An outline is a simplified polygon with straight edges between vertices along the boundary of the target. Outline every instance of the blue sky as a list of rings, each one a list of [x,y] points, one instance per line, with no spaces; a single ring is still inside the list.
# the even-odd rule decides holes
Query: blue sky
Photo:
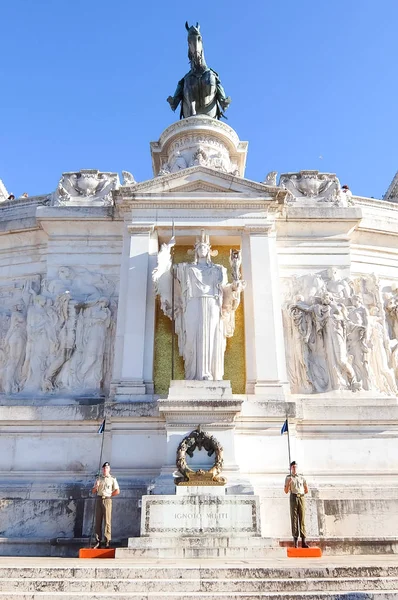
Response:
[[[311,169],[337,173],[342,183],[349,184],[354,194],[382,197],[397,169],[398,110],[397,45],[398,1],[394,0],[263,0],[200,2],[138,2],[132,0],[2,0],[1,11],[0,177],[10,192],[36,194],[53,191],[63,171],[91,168],[110,171],[130,170],[139,182],[152,177],[149,141],[158,139],[161,132],[179,116],[171,112],[165,98],[174,92],[177,81],[188,71],[185,21],[200,22],[207,63],[219,73],[226,92],[232,97],[227,123],[236,130],[241,139],[250,141],[246,177],[260,182],[271,169],[281,172]]]

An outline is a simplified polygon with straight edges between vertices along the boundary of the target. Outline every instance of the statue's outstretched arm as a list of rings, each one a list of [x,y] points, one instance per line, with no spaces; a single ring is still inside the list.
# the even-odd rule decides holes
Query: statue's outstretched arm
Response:
[[[161,301],[161,306],[163,313],[171,319],[172,317],[172,265],[171,248],[176,244],[173,237],[168,244],[162,244],[162,245],[158,254],[158,264],[152,273],[152,277],[155,287],[156,294],[160,295]]]
[[[177,87],[174,96],[170,96],[167,98],[167,102],[169,102],[171,108],[174,112],[176,110],[180,102],[182,102],[183,98],[183,91],[184,79],[182,79],[178,82]]]

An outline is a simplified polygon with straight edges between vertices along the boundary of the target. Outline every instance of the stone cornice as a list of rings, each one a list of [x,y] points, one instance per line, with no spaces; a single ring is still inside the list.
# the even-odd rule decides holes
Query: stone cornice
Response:
[[[387,200],[370,198],[357,196],[353,196],[353,199],[356,205],[361,206],[368,207],[373,207],[378,208],[382,210],[390,210],[398,212],[398,202],[392,202]]]
[[[134,204],[127,203],[117,207],[121,210],[142,209],[169,209],[173,210],[184,209],[191,209],[193,215],[195,211],[212,209],[225,211],[230,210],[236,210],[237,208],[266,211],[270,208],[274,206],[274,203],[266,200],[249,198],[247,199],[241,199],[229,197],[225,199],[216,198],[194,198],[187,196],[180,198],[148,198],[142,197],[134,201]]]
[[[34,215],[37,207],[48,205],[48,195],[41,195],[39,196],[34,196],[27,198],[16,199],[0,203],[0,220],[2,221],[17,218],[23,218],[27,216]]]
[[[236,132],[228,125],[222,121],[205,116],[196,116],[180,120],[175,122],[165,129],[161,135],[158,142],[151,142],[151,147],[156,149],[165,144],[167,140],[179,133],[188,131],[191,129],[203,129],[217,132],[217,131],[221,132],[229,138],[237,146],[242,143],[242,148],[246,148],[249,142],[241,142]]]
[[[250,190],[270,196],[274,196],[279,192],[287,193],[287,191],[275,186],[271,186],[229,174],[220,172],[208,167],[202,166],[193,166],[174,173],[156,177],[137,184],[133,186],[123,186],[114,192],[118,203],[120,198],[133,197],[142,193],[151,193],[150,188],[158,188],[162,185],[163,193],[173,193],[173,188],[172,183],[195,173],[200,173],[211,176],[220,181],[220,188],[225,188],[226,192],[231,191],[231,184],[235,182],[240,185]],[[178,190],[176,185],[174,191]],[[221,182],[225,182],[223,186]]]
[[[355,222],[359,222],[363,217],[361,207],[357,205],[348,207],[340,207],[330,206],[325,203],[325,204],[317,206],[307,206],[303,205],[299,206],[292,205],[284,207],[285,213],[283,218],[289,221],[309,221],[313,222],[318,221],[322,222],[329,221],[344,222],[342,221]]]
[[[138,224],[128,224],[127,229],[130,234],[137,235],[147,235],[151,233],[154,229],[154,224],[150,223],[142,223]]]
[[[244,232],[249,234],[252,236],[261,236],[265,235],[267,236],[272,230],[274,226],[274,222],[264,222],[266,223],[258,224],[249,224],[244,226]]]
[[[27,198],[16,198],[12,200],[7,200],[0,203],[0,209],[1,211],[13,208],[18,208],[25,207],[33,205],[41,205],[46,204],[49,200],[49,195],[47,194],[41,195],[31,196]]]

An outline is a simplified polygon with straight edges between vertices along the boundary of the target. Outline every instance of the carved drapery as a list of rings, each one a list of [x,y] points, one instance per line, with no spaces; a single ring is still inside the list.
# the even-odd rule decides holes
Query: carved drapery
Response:
[[[160,306],[160,301],[158,296],[156,306],[156,322],[154,350],[154,377],[155,393],[162,394],[167,394],[169,389],[171,375],[172,349],[172,324],[170,320],[163,312]],[[224,365],[224,378],[231,381],[233,392],[237,394],[245,394],[246,377],[245,354],[244,307],[244,297],[242,296],[240,305],[235,312],[236,327],[233,337],[228,339]],[[177,336],[175,336],[174,352],[175,368],[174,379],[185,379],[183,358],[178,353],[178,343]],[[230,249],[225,246],[211,246],[218,251],[217,262],[230,269]],[[177,264],[186,260],[187,252],[192,248],[189,246],[175,246],[174,263]]]
[[[233,336],[235,325],[234,314],[240,303],[241,293],[247,285],[245,281],[238,279],[228,283],[227,271],[224,266],[212,263],[211,258],[216,253],[211,250],[209,237],[202,229],[201,236],[196,238],[194,250],[190,249],[190,254],[195,256],[194,261],[172,265],[171,250],[175,243],[174,238],[167,244],[162,244],[158,256],[158,264],[152,275],[156,292],[161,298],[161,306],[163,311],[170,319],[174,318],[175,328],[178,338],[179,354],[184,357],[185,373],[185,380],[222,380],[224,372],[224,355],[226,347],[226,339]],[[233,274],[240,277],[240,251],[234,250],[230,255],[230,264]]]

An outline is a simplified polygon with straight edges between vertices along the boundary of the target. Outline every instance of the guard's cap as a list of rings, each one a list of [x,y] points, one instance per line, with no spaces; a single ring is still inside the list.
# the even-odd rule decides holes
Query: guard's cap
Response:
[[[290,467],[297,465],[297,462],[296,461],[292,461],[290,464]]]
[[[110,463],[109,462],[105,462],[102,466],[102,468],[109,466],[110,468]]]

